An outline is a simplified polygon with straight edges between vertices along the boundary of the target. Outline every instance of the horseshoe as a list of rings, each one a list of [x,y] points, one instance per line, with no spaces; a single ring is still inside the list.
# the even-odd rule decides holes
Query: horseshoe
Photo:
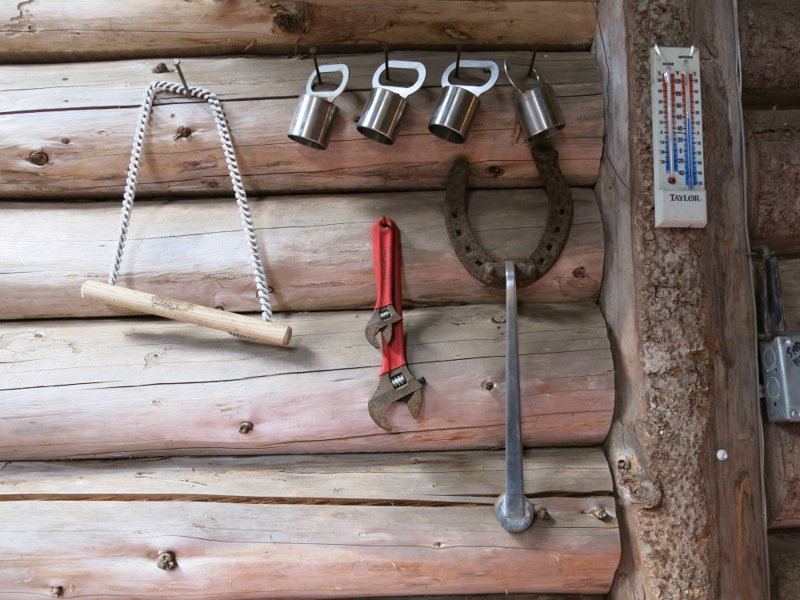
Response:
[[[533,283],[549,271],[560,255],[567,241],[572,223],[574,207],[571,191],[558,165],[556,149],[539,145],[531,145],[532,156],[543,179],[549,202],[547,218],[543,234],[533,252],[525,259],[514,264],[518,275],[518,287],[525,287]],[[488,286],[499,288],[505,288],[505,275],[504,260],[496,259],[483,249],[472,230],[468,217],[467,188],[470,164],[464,159],[458,159],[453,165],[449,174],[445,198],[444,214],[446,227],[452,247],[463,266],[472,276]]]

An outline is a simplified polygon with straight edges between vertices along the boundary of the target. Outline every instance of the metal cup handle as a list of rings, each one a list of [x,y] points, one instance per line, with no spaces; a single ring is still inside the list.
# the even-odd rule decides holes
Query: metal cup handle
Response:
[[[480,86],[454,85],[449,80],[451,74],[457,66],[457,61],[451,64],[443,71],[441,82],[441,87],[459,87],[479,96],[493,87],[497,80],[499,75],[499,67],[494,61],[468,59],[460,61],[459,66],[467,68],[473,67],[480,68],[488,68],[490,72],[489,80]]]
[[[349,69],[347,65],[343,64],[330,64],[319,66],[319,73],[341,73],[342,77],[341,83],[335,90],[329,91],[317,91],[313,90],[313,83],[317,76],[317,72],[313,70],[309,78],[306,87],[306,94],[308,95],[326,99],[332,102],[345,88],[349,78]]]
[[[512,77],[509,68],[508,59],[505,59],[503,65],[504,63],[504,71],[506,76],[510,83],[517,91],[524,94],[526,90],[522,89]],[[534,83],[537,84],[543,83],[543,79],[535,68],[531,69],[531,73],[530,77],[534,79]]]
[[[381,88],[396,93],[405,99],[422,87],[426,76],[426,68],[422,63],[415,61],[390,60],[388,64],[391,69],[404,69],[417,71],[418,76],[416,82],[410,86],[393,86],[385,85],[380,83],[380,77],[386,69],[386,62],[382,63],[375,72],[373,76],[372,83],[372,88]]]

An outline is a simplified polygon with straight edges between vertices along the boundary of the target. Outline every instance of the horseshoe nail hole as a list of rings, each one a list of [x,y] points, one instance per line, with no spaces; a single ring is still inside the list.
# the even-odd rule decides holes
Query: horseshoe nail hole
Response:
[[[470,246],[465,246],[465,251],[467,254],[471,254],[472,252],[472,250]]]
[[[552,250],[553,245],[551,244],[547,244],[546,248],[548,251]]]
[[[455,219],[456,218],[458,218],[458,212],[456,211],[452,211],[451,213],[451,217]]]
[[[538,264],[542,265],[543,263],[544,265],[545,259],[544,257],[543,257],[538,260]]]
[[[562,208],[562,209],[559,210],[559,214],[563,216],[564,215],[566,214],[566,210]]]
[[[462,234],[461,230],[456,229],[455,232],[455,233],[457,237],[461,237],[462,235]]]
[[[555,227],[554,230],[554,232],[559,233],[561,230],[561,228],[559,227]]]

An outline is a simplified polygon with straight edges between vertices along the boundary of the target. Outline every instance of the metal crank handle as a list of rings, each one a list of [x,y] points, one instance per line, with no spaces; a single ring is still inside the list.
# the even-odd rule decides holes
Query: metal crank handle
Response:
[[[208,327],[273,345],[284,346],[288,344],[293,333],[289,325],[259,319],[156,295],[98,281],[88,280],[81,286],[81,297],[102,302],[117,307]]]
[[[520,393],[519,374],[519,362],[517,328],[517,310],[515,265],[512,261],[505,261],[506,287],[506,471],[505,492],[495,504],[497,518],[503,528],[510,532],[520,532],[529,528],[534,519],[534,508],[524,494],[523,451],[521,437]]]

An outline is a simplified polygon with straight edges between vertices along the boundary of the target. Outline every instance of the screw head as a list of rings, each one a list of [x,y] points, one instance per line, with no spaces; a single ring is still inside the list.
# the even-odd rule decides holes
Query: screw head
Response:
[[[248,421],[243,421],[239,426],[238,430],[240,434],[247,434],[253,430],[254,429],[254,425],[252,422]]]
[[[790,414],[791,418],[795,418],[796,420],[800,414],[799,412],[798,414],[798,410],[794,409],[790,411]]]
[[[719,461],[724,461],[728,459],[728,452],[724,449],[718,449],[716,453],[716,456]]]

